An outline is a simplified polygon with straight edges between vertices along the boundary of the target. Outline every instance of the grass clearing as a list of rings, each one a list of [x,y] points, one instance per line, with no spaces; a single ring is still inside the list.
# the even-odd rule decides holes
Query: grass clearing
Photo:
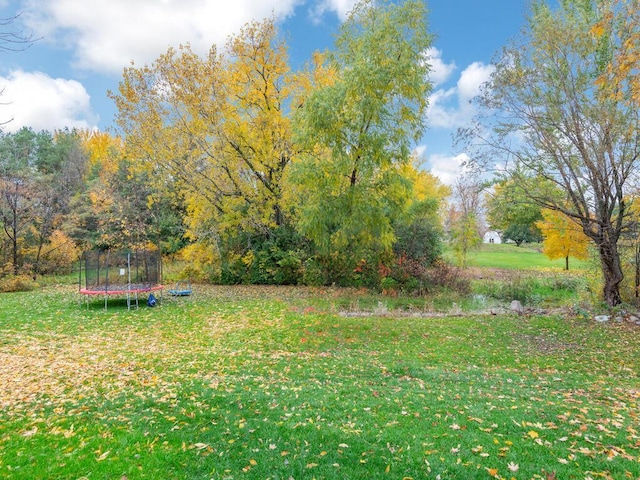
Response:
[[[551,260],[543,254],[539,244],[524,244],[519,247],[514,244],[509,243],[501,244],[483,244],[479,245],[477,249],[472,250],[468,255],[468,265],[472,267],[488,268],[517,269],[531,269],[564,270],[565,266],[565,259]],[[570,271],[583,271],[589,269],[591,265],[589,261],[581,260],[570,257],[569,264]],[[454,262],[454,257],[452,252],[448,252],[447,257],[450,261]]]
[[[556,472],[556,478],[640,478],[640,336],[637,328],[624,323],[601,324],[580,317],[491,315],[445,316],[394,315],[399,300],[378,298],[375,304],[385,314],[353,317],[341,314],[351,306],[374,305],[374,299],[343,290],[260,287],[198,287],[193,299],[166,299],[161,307],[130,311],[114,305],[104,312],[101,301],[87,309],[71,287],[49,287],[37,292],[2,294],[0,331],[0,478],[227,479],[389,478],[510,479],[546,478],[546,473]]]

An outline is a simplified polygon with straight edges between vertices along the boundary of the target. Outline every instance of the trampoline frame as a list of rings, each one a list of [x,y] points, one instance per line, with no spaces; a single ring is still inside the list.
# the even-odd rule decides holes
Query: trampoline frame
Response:
[[[85,296],[86,304],[88,309],[89,297],[99,295],[104,295],[104,307],[107,311],[109,297],[113,295],[126,296],[127,308],[129,311],[134,304],[136,309],[139,308],[139,294],[144,293],[160,292],[159,303],[162,303],[162,293],[164,286],[161,282],[161,257],[158,251],[157,279],[158,283],[132,283],[131,272],[131,264],[132,252],[126,252],[127,261],[126,272],[127,279],[126,283],[109,283],[109,261],[110,251],[106,251],[104,254],[106,258],[104,268],[104,285],[100,285],[100,252],[98,256],[97,268],[98,272],[97,279],[98,285],[92,286],[87,285],[88,281],[86,264],[88,251],[80,262],[79,275],[79,293]],[[82,278],[83,270],[85,273],[85,287],[83,287]],[[123,276],[123,268],[119,268],[120,272],[120,276]],[[149,254],[146,249],[143,254]],[[125,252],[118,252],[122,254]]]

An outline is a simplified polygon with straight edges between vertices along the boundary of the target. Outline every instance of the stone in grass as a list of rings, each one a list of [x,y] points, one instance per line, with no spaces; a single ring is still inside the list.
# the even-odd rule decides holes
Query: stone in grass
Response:
[[[637,325],[640,325],[640,316],[639,316],[636,314],[629,314],[628,318],[627,318],[630,323],[633,323]]]
[[[524,308],[520,301],[517,300],[513,300],[510,305],[510,310],[520,315],[524,313]]]
[[[595,318],[596,321],[602,323],[608,322],[610,320],[610,316],[608,315],[596,315]]]

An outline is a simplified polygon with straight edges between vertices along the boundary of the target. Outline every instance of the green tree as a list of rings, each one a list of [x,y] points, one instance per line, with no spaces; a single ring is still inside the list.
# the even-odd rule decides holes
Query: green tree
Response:
[[[525,243],[538,242],[542,240],[542,236],[537,225],[519,224],[511,223],[502,233],[503,241],[512,240],[518,247]]]
[[[613,0],[563,0],[555,10],[538,0],[533,3],[531,16],[522,36],[505,49],[481,98],[481,105],[485,107],[479,122],[493,131],[493,136],[482,135],[482,144],[495,148],[493,152],[507,153],[507,169],[514,167],[513,177],[529,195],[530,200],[545,208],[560,212],[580,224],[585,235],[593,241],[599,254],[603,280],[603,297],[608,305],[615,306],[622,301],[619,288],[624,276],[621,264],[618,243],[622,235],[629,227],[630,183],[637,171],[640,160],[640,112],[630,100],[630,88],[620,88],[615,96],[599,80],[619,50],[626,32],[634,28]],[[530,182],[542,179],[555,187],[546,189]],[[602,19],[608,15],[616,18],[603,26]],[[566,197],[557,198],[557,190],[565,191]],[[594,34],[595,25],[602,27],[598,34]],[[634,81],[630,76],[620,82]]]
[[[495,184],[485,198],[485,202],[487,214],[487,219],[492,228],[502,231],[502,237],[515,241],[518,246],[523,242],[540,241],[540,232],[536,223],[542,219],[540,206],[529,199],[529,195],[521,189],[519,185],[511,179],[504,179]]]
[[[365,0],[357,4],[340,30],[334,50],[326,53],[316,68],[332,74],[327,76],[308,74],[316,83],[301,99],[295,112],[296,139],[303,153],[295,164],[294,179],[302,193],[300,197],[298,230],[312,239],[321,257],[334,259],[349,272],[366,254],[374,258],[390,251],[395,239],[393,227],[394,219],[402,212],[412,188],[402,172],[402,166],[409,162],[412,145],[423,132],[428,94],[431,88],[428,78],[429,67],[425,53],[432,41],[427,31],[425,6],[422,1],[411,0],[398,4]]]

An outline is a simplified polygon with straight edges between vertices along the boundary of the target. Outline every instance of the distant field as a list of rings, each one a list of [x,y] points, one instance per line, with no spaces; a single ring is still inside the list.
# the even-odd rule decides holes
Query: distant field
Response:
[[[477,249],[469,253],[468,261],[468,265],[474,267],[487,267],[511,269],[550,268],[561,270],[565,268],[565,263],[564,259],[550,260],[541,252],[541,246],[538,244],[529,244],[518,247],[513,244],[483,244]],[[590,262],[581,260],[569,257],[569,270],[585,270],[589,268]],[[445,254],[451,261],[453,258],[453,253],[449,251]]]

